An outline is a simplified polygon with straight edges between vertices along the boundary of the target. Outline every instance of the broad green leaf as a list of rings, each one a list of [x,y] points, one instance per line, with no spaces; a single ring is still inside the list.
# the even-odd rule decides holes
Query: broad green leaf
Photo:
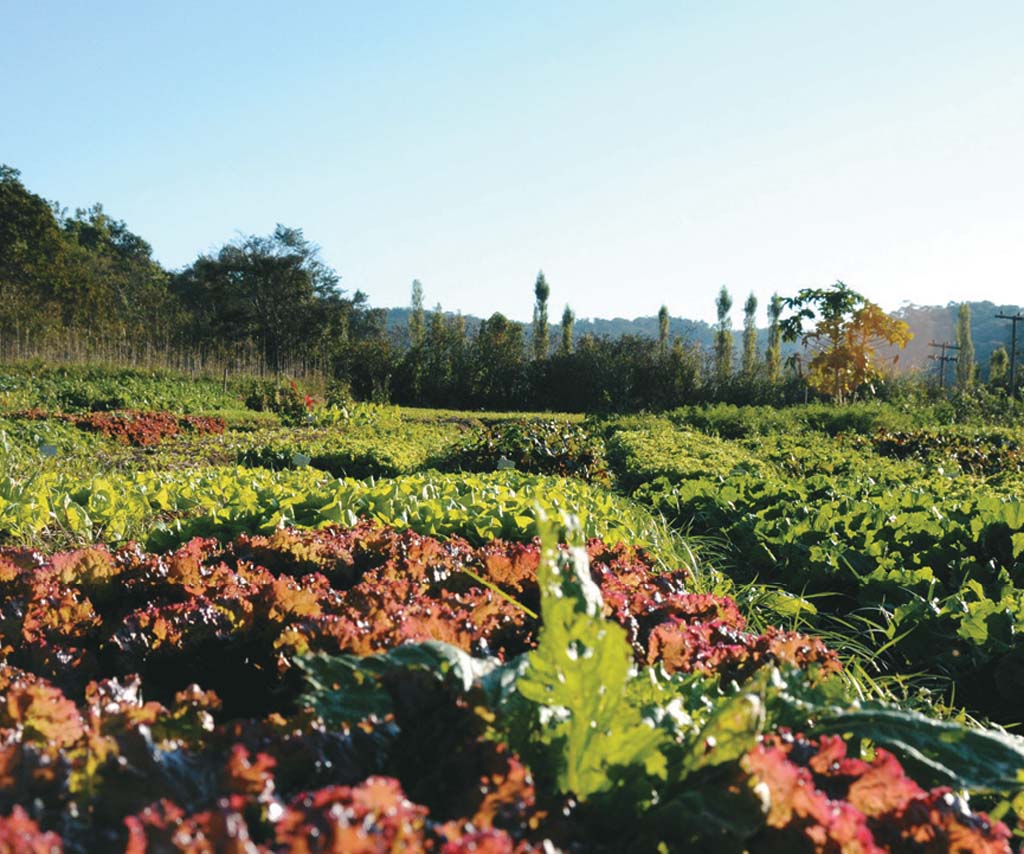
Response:
[[[468,691],[474,683],[502,666],[497,659],[477,659],[454,646],[438,641],[401,644],[382,655],[362,656],[343,655],[339,656],[316,653],[299,656],[294,660],[305,677],[308,688],[302,699],[330,723],[356,722],[370,715],[382,716],[391,711],[391,698],[380,682],[381,675],[393,670],[414,670],[430,672],[439,680],[453,679],[463,691]]]
[[[537,574],[542,593],[541,608],[542,622],[537,649],[528,655],[527,663],[515,685],[521,695],[537,707],[538,720],[544,722],[540,737],[560,754],[555,758],[558,788],[582,800],[614,787],[617,771],[642,768],[649,774],[664,775],[666,762],[659,749],[666,735],[645,721],[639,709],[627,702],[627,689],[631,666],[631,652],[623,628],[602,618],[600,592],[590,576],[586,550],[577,547],[558,555],[554,526],[541,519],[542,558]]]
[[[1021,774],[1024,770],[1024,739],[991,729],[969,728],[955,722],[935,720],[914,712],[888,708],[858,710],[829,714],[818,723],[816,729],[821,732],[850,733],[888,748],[898,755],[911,770],[917,772],[919,782],[944,784],[978,793],[1014,791],[1020,787]]]

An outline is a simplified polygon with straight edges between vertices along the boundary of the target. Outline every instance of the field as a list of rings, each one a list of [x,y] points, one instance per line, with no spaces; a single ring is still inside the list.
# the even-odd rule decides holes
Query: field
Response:
[[[1018,849],[1024,815],[1024,740],[1016,738],[1024,698],[1024,430],[1012,424],[971,423],[948,406],[808,405],[785,408],[715,406],[608,418],[402,409],[333,399],[329,390],[36,365],[0,371],[0,851],[344,852],[1000,852]]]

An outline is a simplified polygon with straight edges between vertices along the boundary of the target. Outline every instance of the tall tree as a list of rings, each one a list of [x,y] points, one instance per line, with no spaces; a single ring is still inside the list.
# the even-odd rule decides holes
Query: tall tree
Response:
[[[658,315],[659,335],[658,339],[659,343],[659,354],[663,357],[668,354],[669,340],[670,316],[666,305],[662,305],[659,310]]]
[[[888,315],[879,307],[838,280],[828,289],[803,289],[795,297],[787,298],[783,304],[796,313],[782,321],[783,339],[790,341],[799,340],[813,351],[813,355],[809,363],[807,381],[814,389],[831,396],[835,402],[841,403],[860,386],[870,382],[881,375],[875,360],[877,346],[881,344],[903,348],[914,337],[906,323]],[[815,327],[806,333],[802,324],[808,320],[815,321]]]
[[[428,327],[423,346],[422,375],[416,378],[422,391],[423,401],[436,406],[448,404],[453,390],[454,380],[453,335],[445,320],[441,304],[439,302],[429,316]]]
[[[35,341],[49,332],[59,330],[61,323],[61,295],[68,283],[67,247],[51,204],[27,189],[21,181],[19,170],[0,164],[0,345],[16,349],[23,343]]]
[[[757,367],[757,339],[756,314],[758,302],[753,292],[751,292],[744,304],[744,321],[742,363],[742,373],[748,381],[753,378]]]
[[[561,321],[561,339],[560,354],[567,355],[573,353],[574,349],[574,345],[573,336],[574,332],[575,314],[567,303],[564,309]]]
[[[971,332],[971,313],[970,304],[962,303],[959,308],[957,326],[956,343],[957,347],[956,370],[957,384],[962,389],[966,389],[973,385],[976,371],[975,352]]]
[[[441,303],[439,301],[435,306],[430,316],[429,327],[427,335],[427,341],[435,340],[436,341],[442,340],[444,335],[445,325],[443,310]]]
[[[533,314],[533,354],[535,359],[540,360],[547,359],[549,352],[548,307],[548,301],[550,293],[550,288],[544,276],[543,271],[539,271],[534,285],[535,303]]]
[[[410,312],[408,322],[408,330],[410,346],[414,348],[420,347],[424,343],[425,331],[425,317],[423,287],[419,280],[415,279],[412,284]]]
[[[1008,383],[1009,361],[1009,356],[1004,345],[1000,345],[992,351],[990,358],[989,369],[988,384],[993,387],[998,388],[1006,388]]]
[[[721,384],[727,382],[732,375],[733,338],[729,314],[732,307],[732,299],[726,287],[722,286],[716,300],[717,320],[715,336],[715,373],[717,381]]]
[[[783,309],[783,301],[776,292],[772,297],[768,309],[769,320],[768,343],[766,354],[766,366],[769,383],[776,383],[781,377],[781,348],[782,336],[780,324],[780,320]]]

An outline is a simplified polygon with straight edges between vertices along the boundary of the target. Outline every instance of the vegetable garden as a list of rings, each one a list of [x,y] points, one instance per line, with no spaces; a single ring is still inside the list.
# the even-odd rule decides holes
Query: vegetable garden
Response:
[[[708,408],[602,419],[417,411],[323,399],[284,387],[273,393],[158,374],[24,370],[0,375],[0,851],[255,852],[672,852],[681,851],[1003,852],[1017,849],[1024,809],[1024,741],[1016,736],[1024,693],[1024,514],[1020,427],[954,424],[942,414],[875,407]]]

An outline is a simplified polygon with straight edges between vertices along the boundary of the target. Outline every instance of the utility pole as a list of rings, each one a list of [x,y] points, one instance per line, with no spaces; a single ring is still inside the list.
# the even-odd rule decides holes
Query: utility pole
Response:
[[[946,363],[954,361],[956,357],[952,355],[947,355],[947,350],[955,351],[959,349],[958,346],[945,342],[937,343],[932,341],[927,346],[941,349],[941,355],[929,355],[928,359],[939,362],[940,382],[940,388],[944,388]]]
[[[1017,323],[1024,320],[1024,316],[1019,312],[1014,315],[997,314],[996,318],[1010,320],[1012,324],[1010,366],[1010,393],[1012,398],[1016,398],[1016,353],[1017,331]]]

